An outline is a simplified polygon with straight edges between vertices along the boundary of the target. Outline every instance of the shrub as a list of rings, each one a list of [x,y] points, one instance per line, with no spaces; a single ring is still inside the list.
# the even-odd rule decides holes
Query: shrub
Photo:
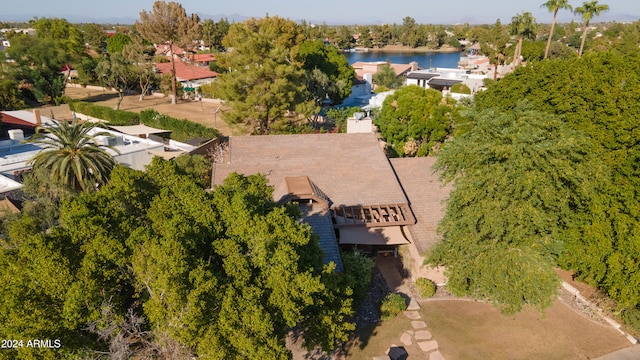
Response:
[[[148,126],[172,131],[171,138],[178,141],[184,141],[195,137],[212,138],[219,136],[219,132],[215,129],[206,127],[200,124],[184,119],[177,119],[164,114],[160,114],[156,111],[152,109],[148,109],[140,112],[139,116],[141,123]]]
[[[347,285],[353,290],[354,306],[356,309],[362,302],[367,294],[371,280],[371,271],[375,265],[374,260],[364,254],[360,250],[356,250],[353,252],[341,252],[341,255],[344,268],[344,272],[343,276]]]
[[[407,308],[406,300],[400,295],[396,293],[391,294],[387,295],[380,305],[380,314],[382,319],[385,320],[392,319]]]
[[[636,335],[640,334],[640,309],[636,308],[631,308],[621,311],[621,317],[624,322]]]
[[[109,121],[109,125],[121,126],[132,125],[136,125],[140,123],[138,113],[119,110],[115,110],[105,106],[96,105],[91,103],[76,101],[69,104],[71,110],[89,116]]]
[[[108,107],[93,104],[85,102],[74,102],[70,104],[71,110],[96,118],[107,120],[109,125],[120,126],[143,124],[148,126],[172,131],[171,138],[178,141],[184,141],[195,137],[212,138],[219,136],[219,132],[215,129],[206,127],[200,124],[184,119],[177,119],[166,115],[160,114],[156,111],[152,109],[143,110],[139,114],[137,113],[120,110],[115,110]]]
[[[426,278],[418,278],[415,282],[416,287],[418,291],[420,297],[424,298],[428,298],[432,297],[435,293],[436,291],[436,287],[435,283],[431,280]]]
[[[460,83],[456,84],[455,84],[451,87],[451,91],[452,93],[465,94],[471,94],[471,90],[467,85]]]

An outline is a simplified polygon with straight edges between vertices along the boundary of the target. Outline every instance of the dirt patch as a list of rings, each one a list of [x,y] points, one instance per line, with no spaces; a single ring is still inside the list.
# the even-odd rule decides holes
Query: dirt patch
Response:
[[[578,290],[582,296],[588,299],[595,299],[601,296],[599,292],[598,292],[596,288],[583,282],[578,281],[574,279],[573,272],[568,271],[560,269],[554,269],[555,271],[561,279]]]
[[[135,112],[151,108],[161,113],[180,119],[186,119],[203,125],[207,127],[216,128],[224,135],[234,135],[243,133],[242,127],[229,127],[224,120],[224,112],[229,109],[216,100],[195,101],[185,100],[179,100],[177,104],[172,105],[168,97],[158,96],[146,96],[144,100],[139,100],[139,94],[125,96],[119,109]],[[100,105],[114,108],[118,100],[118,96],[114,91],[99,89],[91,89],[79,87],[67,87],[64,94],[72,98],[94,103]],[[62,111],[60,117],[56,114],[56,118],[60,119],[70,117],[70,113],[63,114]],[[49,116],[49,110],[45,109],[43,113],[45,116]]]

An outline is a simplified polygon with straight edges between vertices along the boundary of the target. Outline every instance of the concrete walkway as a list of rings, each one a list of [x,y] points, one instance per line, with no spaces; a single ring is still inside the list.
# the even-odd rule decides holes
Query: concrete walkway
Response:
[[[599,357],[593,360],[636,360],[640,359],[640,345],[636,345],[631,347],[625,348],[609,354]]]

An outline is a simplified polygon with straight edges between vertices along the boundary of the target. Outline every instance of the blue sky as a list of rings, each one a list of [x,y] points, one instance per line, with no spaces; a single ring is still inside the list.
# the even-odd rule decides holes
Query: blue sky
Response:
[[[196,12],[211,15],[238,15],[261,17],[267,13],[297,20],[304,19],[315,22],[340,23],[350,24],[379,22],[392,23],[401,23],[404,17],[411,16],[419,22],[430,23],[480,22],[493,23],[499,17],[503,23],[508,23],[512,16],[524,10],[532,12],[539,22],[551,22],[552,15],[539,7],[545,0],[418,0],[391,1],[385,0],[348,1],[342,0],[308,1],[294,0],[234,0],[229,1],[193,0],[178,1],[185,7],[188,13]],[[153,0],[109,0],[105,1],[89,0],[20,0],[6,2],[0,6],[0,17],[4,19],[19,16],[69,17],[74,22],[78,17],[97,18],[125,18],[138,19],[140,10],[152,8]],[[640,0],[601,0],[600,3],[608,4],[610,9],[605,20],[612,18],[623,19],[626,15],[640,17]],[[572,15],[565,11],[558,16],[567,21],[571,19]],[[581,5],[582,1],[575,0],[571,2],[574,7]]]

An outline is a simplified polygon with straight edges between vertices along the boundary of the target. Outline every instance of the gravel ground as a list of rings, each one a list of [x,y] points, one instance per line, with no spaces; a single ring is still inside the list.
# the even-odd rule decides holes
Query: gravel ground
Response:
[[[391,291],[387,285],[382,275],[378,269],[374,267],[372,271],[371,281],[368,293],[365,299],[355,315],[355,323],[357,328],[360,328],[364,326],[380,322],[380,316],[378,308],[380,303]]]

